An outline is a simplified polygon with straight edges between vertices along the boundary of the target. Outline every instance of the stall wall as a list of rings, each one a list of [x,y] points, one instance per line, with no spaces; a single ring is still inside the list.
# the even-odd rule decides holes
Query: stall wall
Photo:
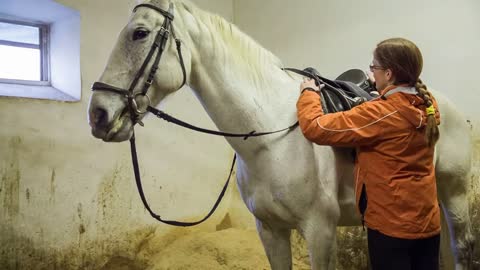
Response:
[[[157,224],[144,209],[134,183],[128,142],[107,144],[92,137],[87,120],[87,107],[91,92],[90,87],[100,76],[119,33],[127,22],[135,1],[101,0],[59,0],[58,2],[79,11],[81,18],[81,54],[82,94],[81,101],[72,103],[30,99],[0,97],[0,206],[0,269],[99,269],[114,257],[133,258],[139,251],[138,247],[150,234],[166,235],[172,232],[170,227]],[[138,149],[145,192],[153,209],[166,219],[177,219],[191,221],[208,213],[226,180],[233,152],[224,139],[193,133],[148,116],[145,121],[146,127],[137,129]],[[211,128],[216,128],[189,89],[184,87],[166,103],[164,109],[174,115],[200,126]],[[234,17],[232,0],[198,0],[193,2],[230,20]],[[223,220],[236,187],[234,181],[215,216],[201,230],[215,230],[217,225]],[[248,224],[254,224],[249,215]]]

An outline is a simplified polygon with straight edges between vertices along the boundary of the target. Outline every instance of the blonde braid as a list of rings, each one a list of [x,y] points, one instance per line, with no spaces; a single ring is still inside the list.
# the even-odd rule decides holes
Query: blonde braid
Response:
[[[425,137],[428,146],[431,147],[435,146],[435,145],[438,140],[440,135],[435,116],[435,111],[433,108],[433,99],[431,93],[427,90],[427,86],[423,83],[421,79],[418,79],[415,86],[419,94],[418,94],[424,101],[427,108],[427,123]]]

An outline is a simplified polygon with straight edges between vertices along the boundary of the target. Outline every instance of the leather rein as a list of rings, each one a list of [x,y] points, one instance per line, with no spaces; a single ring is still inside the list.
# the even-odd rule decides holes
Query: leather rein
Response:
[[[270,132],[258,132],[254,131],[247,133],[232,133],[206,129],[192,125],[176,118],[152,106],[148,91],[153,82],[155,74],[158,69],[161,58],[164,51],[170,34],[171,34],[175,41],[183,76],[183,81],[180,88],[186,84],[186,71],[181,49],[181,40],[176,37],[174,32],[172,23],[174,18],[173,11],[175,11],[171,2],[168,12],[152,4],[142,4],[135,6],[133,12],[142,7],[153,9],[163,15],[165,19],[145,60],[127,90],[101,82],[95,82],[92,87],[92,91],[105,91],[110,92],[124,96],[128,102],[128,106],[125,110],[129,110],[134,127],[137,123],[142,126],[145,126],[140,119],[145,114],[149,112],[166,121],[186,128],[200,132],[218,136],[231,137],[238,137],[246,140],[251,137],[256,137],[293,130],[298,126],[298,122],[286,128]],[[148,203],[143,190],[140,173],[135,140],[135,134],[134,131],[130,141],[132,162],[137,188],[144,206],[153,218],[168,225],[185,227],[197,225],[205,221],[214,213],[224,196],[233,172],[236,159],[236,155],[234,155],[228,178],[220,194],[210,212],[201,220],[194,222],[183,222],[163,219],[151,209]],[[135,92],[135,88],[139,83],[142,76],[158,48],[158,52],[156,55],[147,78],[140,92]],[[141,110],[137,103],[136,98],[141,96],[145,98],[148,102],[145,110]]]

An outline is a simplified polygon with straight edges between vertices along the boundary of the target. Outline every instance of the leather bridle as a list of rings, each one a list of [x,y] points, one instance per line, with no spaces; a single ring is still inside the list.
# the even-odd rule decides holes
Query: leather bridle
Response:
[[[179,88],[183,87],[186,82],[186,71],[181,49],[181,41],[175,36],[172,23],[174,18],[173,11],[173,4],[170,3],[169,10],[166,11],[151,4],[141,4],[136,6],[133,11],[134,12],[141,7],[150,8],[162,14],[165,19],[145,60],[127,90],[101,82],[95,82],[92,87],[92,91],[103,91],[115,93],[125,97],[128,101],[128,107],[125,109],[130,111],[130,116],[134,127],[137,123],[144,126],[140,119],[142,115],[149,112],[166,121],[180,126],[200,132],[218,136],[231,137],[239,137],[245,140],[251,137],[255,137],[293,130],[298,126],[298,122],[286,128],[270,132],[258,132],[254,131],[247,133],[233,133],[223,132],[201,128],[187,123],[151,106],[151,100],[148,91],[153,82],[155,74],[158,69],[161,57],[165,49],[170,33],[175,40],[180,63],[183,74],[183,82]],[[194,222],[182,222],[162,219],[161,217],[152,211],[146,199],[142,186],[137,154],[135,140],[135,134],[134,132],[130,140],[132,161],[137,188],[142,201],[146,209],[152,217],[161,222],[169,225],[186,227],[196,225],[201,223],[208,219],[214,212],[220,203],[225,193],[232,175],[234,166],[236,159],[236,155],[234,155],[228,178],[216,202],[208,214],[201,220]],[[153,57],[158,48],[158,50],[147,78],[143,86],[141,91],[135,93],[135,89]],[[141,110],[138,105],[136,99],[139,96],[145,97],[148,103],[145,110]]]
[[[152,4],[141,4],[136,6],[133,11],[134,13],[139,7],[144,7],[152,9],[162,14],[166,18],[157,34],[149,52],[143,63],[129,87],[128,90],[117,87],[101,82],[95,82],[92,87],[92,91],[109,91],[123,96],[127,98],[132,120],[134,124],[138,123],[142,125],[144,124],[140,121],[140,117],[145,114],[147,110],[142,111],[137,104],[136,98],[140,96],[145,97],[148,103],[147,107],[151,105],[151,100],[148,91],[152,84],[156,73],[159,67],[159,64],[167,43],[170,33],[175,40],[180,63],[183,75],[183,82],[179,88],[183,87],[186,82],[186,71],[181,49],[181,41],[175,35],[172,23],[174,18],[173,11],[173,4],[170,2],[169,10],[165,11]],[[147,78],[140,92],[135,92],[135,89],[139,83],[141,78],[155,54],[158,48],[158,52],[154,60]]]

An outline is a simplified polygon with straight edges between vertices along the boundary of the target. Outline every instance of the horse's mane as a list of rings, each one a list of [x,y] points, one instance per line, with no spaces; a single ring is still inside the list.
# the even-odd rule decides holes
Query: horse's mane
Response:
[[[178,12],[188,12],[205,26],[213,34],[212,42],[219,46],[227,43],[229,47],[228,56],[233,63],[244,63],[249,72],[245,72],[251,75],[253,80],[257,83],[263,83],[265,79],[262,75],[266,72],[271,72],[272,65],[281,68],[282,64],[281,60],[272,53],[263,47],[248,35],[242,32],[239,28],[218,15],[203,11],[194,4],[187,0],[172,0]]]

